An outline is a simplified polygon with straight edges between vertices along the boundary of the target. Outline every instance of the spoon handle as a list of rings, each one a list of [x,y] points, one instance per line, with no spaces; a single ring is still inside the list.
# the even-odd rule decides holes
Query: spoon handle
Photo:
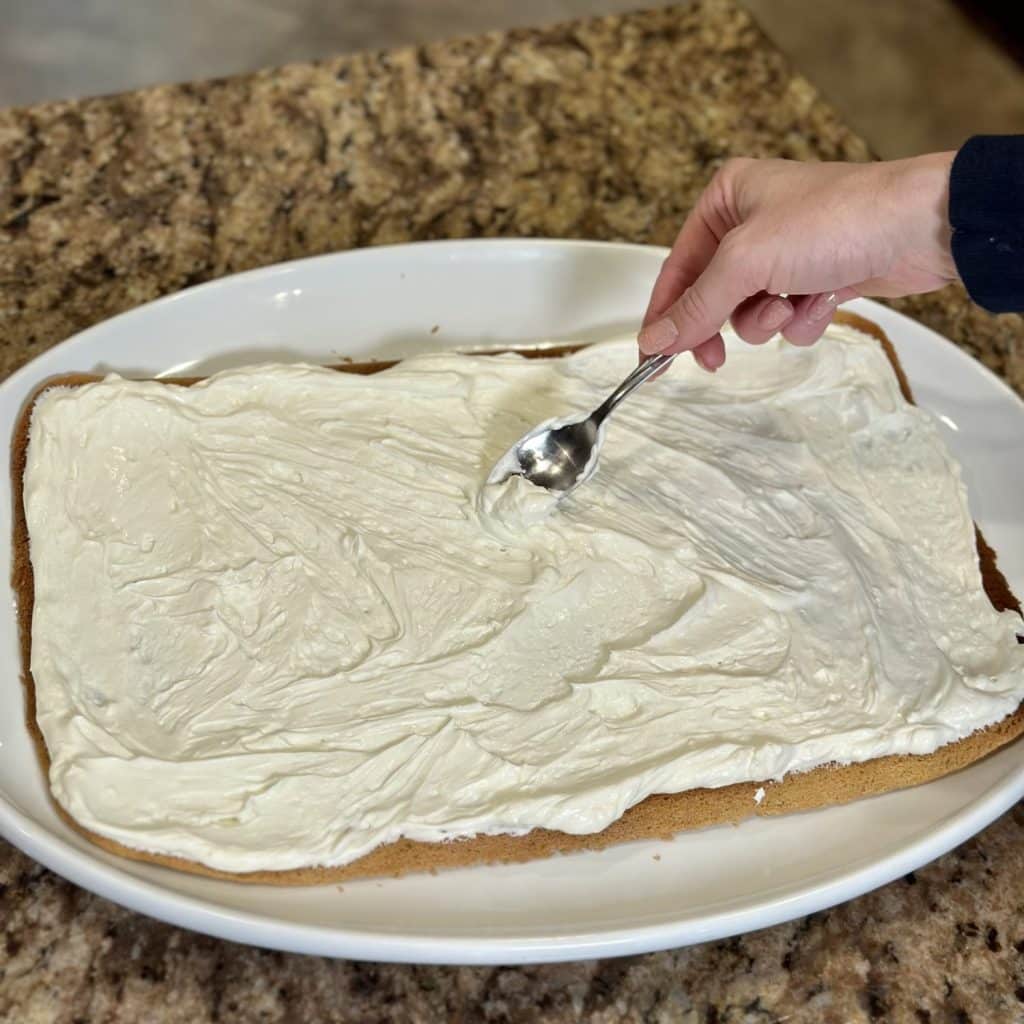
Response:
[[[661,354],[649,357],[639,364],[605,400],[594,412],[592,417],[598,424],[638,387],[663,368],[668,366],[677,356],[673,354]]]

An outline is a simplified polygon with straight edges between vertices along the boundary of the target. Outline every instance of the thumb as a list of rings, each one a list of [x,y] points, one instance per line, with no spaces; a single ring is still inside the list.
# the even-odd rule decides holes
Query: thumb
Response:
[[[704,271],[661,318],[643,328],[637,339],[642,353],[649,355],[661,352],[679,352],[693,349],[715,336],[739,304],[760,290],[746,264],[736,253],[736,243],[728,236],[718,248]]]

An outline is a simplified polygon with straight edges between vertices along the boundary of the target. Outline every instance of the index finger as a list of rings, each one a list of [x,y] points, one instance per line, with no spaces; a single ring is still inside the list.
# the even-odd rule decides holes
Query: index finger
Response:
[[[642,323],[644,327],[662,316],[693,282],[704,272],[714,255],[726,230],[726,225],[717,222],[717,218],[707,216],[706,190],[687,217],[656,279]]]

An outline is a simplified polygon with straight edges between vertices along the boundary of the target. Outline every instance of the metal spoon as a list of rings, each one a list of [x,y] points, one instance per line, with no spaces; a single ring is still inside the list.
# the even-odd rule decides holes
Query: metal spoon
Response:
[[[590,415],[574,419],[550,421],[531,430],[512,446],[495,465],[488,477],[487,484],[495,484],[517,475],[560,496],[566,495],[588,479],[596,468],[604,436],[603,426],[608,415],[639,386],[671,362],[676,356],[663,354],[646,358]]]

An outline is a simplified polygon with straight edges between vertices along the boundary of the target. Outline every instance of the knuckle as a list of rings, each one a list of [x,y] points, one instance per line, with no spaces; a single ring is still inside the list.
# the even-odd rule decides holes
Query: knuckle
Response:
[[[708,320],[709,314],[708,304],[699,288],[694,286],[685,291],[676,306],[678,319],[686,322],[703,324]],[[681,325],[677,321],[677,326]]]
[[[750,252],[749,243],[749,232],[744,231],[742,227],[737,227],[729,231],[722,240],[719,246],[718,253],[721,260],[730,264],[734,264],[747,258]]]
[[[714,209],[730,207],[728,200],[732,190],[732,184],[734,176],[727,163],[716,171],[701,196],[701,201],[706,205]]]
[[[803,325],[797,326],[791,325],[782,330],[783,337],[792,344],[801,347],[806,347],[812,345],[818,341],[824,331],[824,326],[820,329],[814,328],[809,328]]]
[[[748,167],[756,162],[753,158],[732,156],[728,158],[721,166],[717,174],[728,178],[733,179],[747,169]]]
[[[713,180],[721,194],[731,196],[738,194],[744,182],[758,161],[748,157],[730,157],[722,165],[714,176]]]
[[[737,321],[733,318],[732,325],[733,331],[742,340],[751,345],[759,345],[767,341],[770,334],[763,329],[744,320]]]

